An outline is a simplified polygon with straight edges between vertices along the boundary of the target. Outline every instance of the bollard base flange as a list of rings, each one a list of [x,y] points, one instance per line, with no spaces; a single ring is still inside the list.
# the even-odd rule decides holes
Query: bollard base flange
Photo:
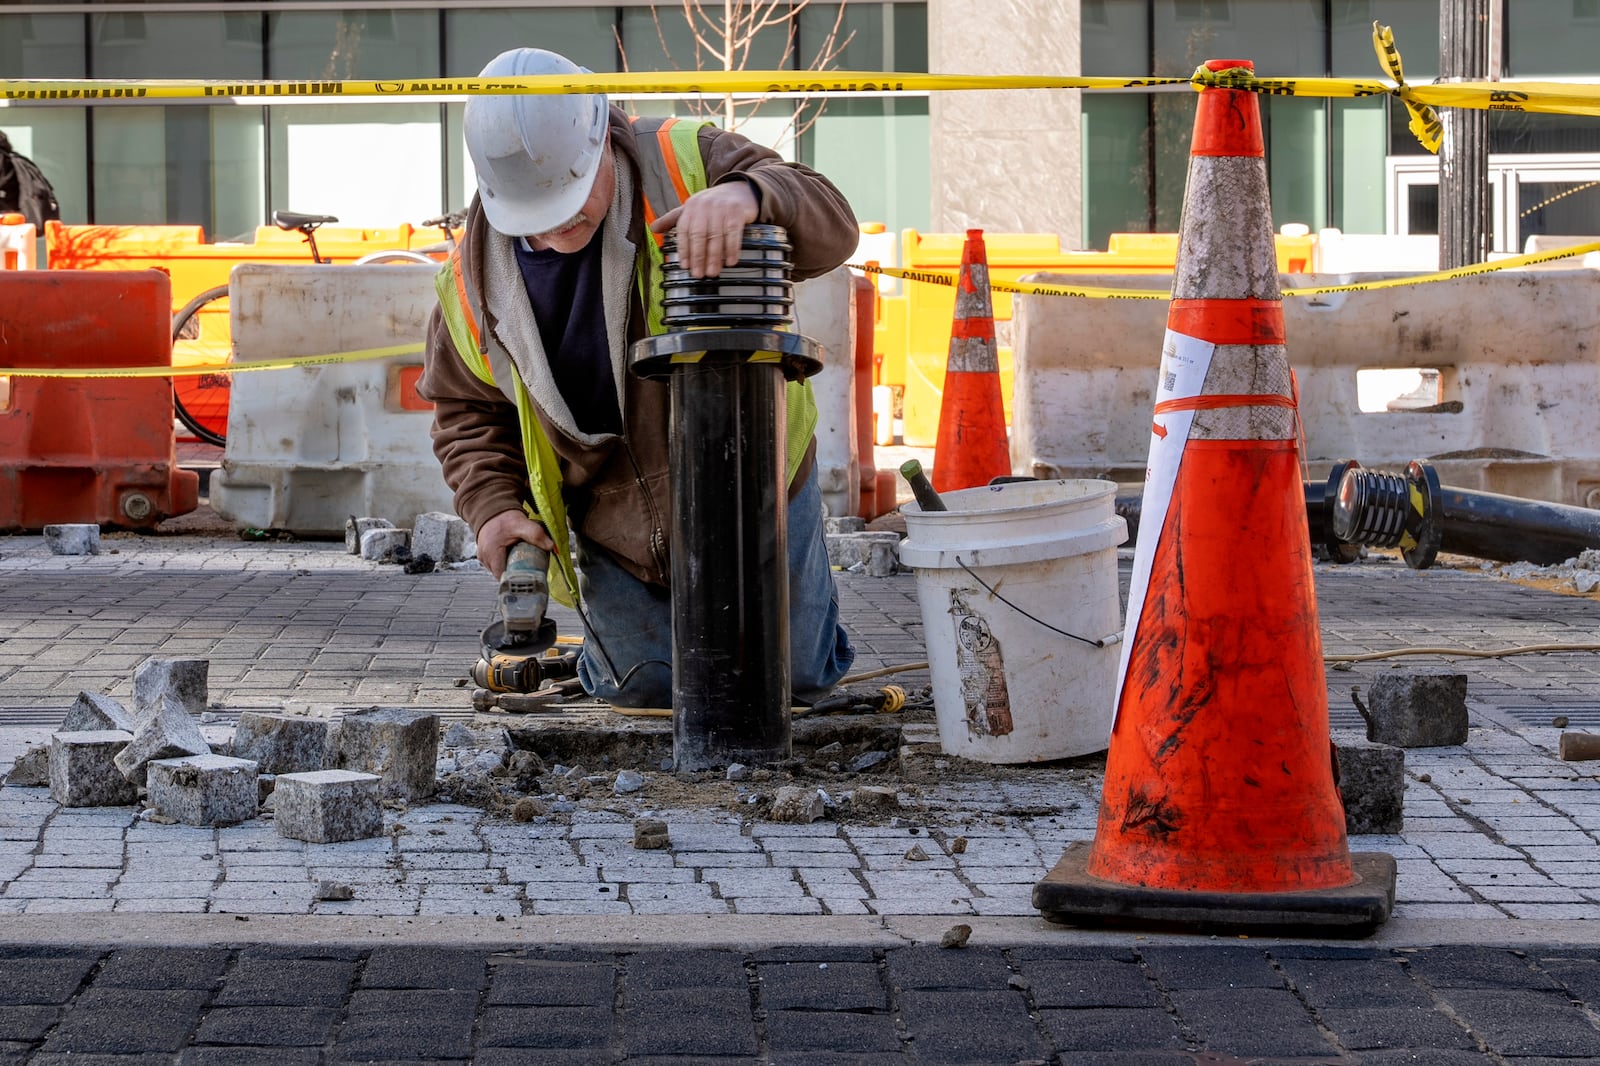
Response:
[[[1357,881],[1343,888],[1282,892],[1242,892],[1190,891],[1129,886],[1088,874],[1089,842],[1070,843],[1059,861],[1033,889],[1032,903],[1048,921],[1079,926],[1158,928],[1192,931],[1310,932],[1331,937],[1366,937],[1391,916],[1395,897],[1396,865],[1392,855],[1376,852],[1351,853]]]

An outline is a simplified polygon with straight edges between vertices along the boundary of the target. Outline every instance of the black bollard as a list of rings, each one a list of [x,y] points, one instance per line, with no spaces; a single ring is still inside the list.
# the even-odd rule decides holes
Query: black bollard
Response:
[[[1600,510],[1442,486],[1435,468],[1424,460],[1413,460],[1402,475],[1352,467],[1340,483],[1333,518],[1334,533],[1342,540],[1382,547],[1399,547],[1407,565],[1414,569],[1430,568],[1440,551],[1505,562],[1524,561],[1541,565],[1559,564],[1588,548],[1600,548]]]
[[[1335,563],[1350,563],[1359,558],[1360,545],[1342,542],[1333,531],[1333,501],[1345,472],[1358,464],[1353,461],[1344,460],[1334,464],[1327,479],[1303,481],[1310,540],[1319,557]],[[1127,521],[1129,536],[1123,547],[1131,547],[1136,543],[1142,507],[1142,494],[1119,494],[1114,499],[1114,510]]]
[[[821,369],[816,343],[787,330],[792,325],[789,247],[779,226],[748,226],[739,266],[726,268],[718,279],[696,279],[677,266],[676,248],[668,236],[663,289],[667,333],[642,340],[632,347],[633,372],[669,380],[671,401],[673,673],[674,764],[678,772],[694,772],[739,762],[758,765],[788,758],[791,752],[785,456],[785,380],[806,377]]]

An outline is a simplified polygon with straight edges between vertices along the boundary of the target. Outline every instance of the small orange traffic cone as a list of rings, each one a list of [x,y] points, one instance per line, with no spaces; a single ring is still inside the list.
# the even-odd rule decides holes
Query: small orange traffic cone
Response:
[[[1051,920],[1079,924],[1153,924],[1235,929],[1312,928],[1349,935],[1368,932],[1387,919],[1394,903],[1395,863],[1386,853],[1350,854],[1330,754],[1328,708],[1297,443],[1295,401],[1286,352],[1257,98],[1250,92],[1210,87],[1199,98],[1142,510],[1158,537],[1138,538],[1117,702],[1094,844],[1073,844],[1034,891],[1034,904]],[[1243,61],[1212,61],[1209,69],[1253,68]]]
[[[993,477],[1010,475],[1010,463],[985,248],[981,229],[967,229],[961,263],[931,479],[936,489],[941,492],[987,485]]]

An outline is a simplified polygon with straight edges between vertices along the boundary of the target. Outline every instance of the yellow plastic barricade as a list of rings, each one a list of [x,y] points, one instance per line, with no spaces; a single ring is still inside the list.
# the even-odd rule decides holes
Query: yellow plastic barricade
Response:
[[[904,444],[927,447],[936,444],[955,295],[951,287],[907,280],[903,295],[880,298],[875,331],[876,383],[904,387],[902,436]],[[1106,251],[1063,251],[1057,235],[984,233],[990,281],[1015,282],[1035,272],[1064,273],[1170,274],[1177,259],[1178,234],[1112,233]],[[902,232],[902,268],[955,273],[960,266],[965,234],[923,234],[908,228]],[[997,291],[992,294],[1002,392],[1008,424],[1012,416],[1013,362],[1010,340],[1013,294]],[[1294,273],[1305,272],[1316,238],[1296,227],[1289,234],[1276,236],[1280,271]]]

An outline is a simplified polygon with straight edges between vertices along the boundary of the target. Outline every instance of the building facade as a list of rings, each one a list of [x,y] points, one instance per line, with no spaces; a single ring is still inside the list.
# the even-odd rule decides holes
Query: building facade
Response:
[[[1193,117],[1193,92],[934,93],[752,101],[739,107],[740,130],[824,171],[846,192],[861,218],[899,228],[1055,232],[1067,247],[1103,247],[1112,231],[1176,231]],[[351,225],[394,226],[465,205],[474,183],[460,139],[461,101],[409,96],[398,102],[308,100],[0,105],[0,126],[54,181],[68,222],[199,224],[216,240],[246,236],[276,208],[330,214]],[[552,48],[597,72],[720,68],[695,41],[678,0],[587,5],[549,0],[110,0],[7,0],[0,8],[0,78],[366,79],[471,76],[502,48],[526,44]],[[1184,76],[1208,58],[1249,58],[1263,76],[1381,77],[1370,39],[1374,19],[1393,27],[1410,82],[1430,82],[1439,68],[1439,0],[847,0],[816,3],[755,36],[738,67],[804,69],[822,52],[834,69]],[[1437,228],[1437,167],[1407,131],[1405,110],[1389,99],[1266,98],[1263,108],[1275,222],[1359,233],[1430,233]],[[1600,119],[1493,112],[1491,116],[1492,239],[1495,250],[1516,251],[1535,233],[1600,233]],[[1600,0],[1497,0],[1491,30],[1494,73],[1501,78],[1600,81]],[[692,112],[691,100],[657,96],[618,101],[641,113]],[[721,15],[722,0],[696,0],[709,14]]]
[[[0,128],[51,177],[67,221],[130,224],[198,224],[218,240],[248,235],[276,209],[335,215],[346,225],[390,227],[465,206],[475,187],[461,137],[462,100],[409,97],[397,102],[288,99],[265,105],[250,99],[95,105],[13,103],[0,109]],[[550,48],[597,72],[721,68],[696,42],[676,0],[598,5],[505,0],[338,0],[194,0],[190,2],[5,2],[0,5],[0,78],[364,80],[474,76],[499,51],[524,44]],[[927,98],[747,101],[735,109],[741,131],[836,176],[862,217],[907,226],[926,224],[926,207],[902,216],[896,204],[927,204]],[[821,51],[835,68],[926,71],[926,6],[921,0],[809,4],[788,22],[767,27],[743,43],[740,69],[806,68]],[[617,101],[642,114],[693,112],[691,102],[656,96]],[[720,17],[721,0],[700,4]]]

